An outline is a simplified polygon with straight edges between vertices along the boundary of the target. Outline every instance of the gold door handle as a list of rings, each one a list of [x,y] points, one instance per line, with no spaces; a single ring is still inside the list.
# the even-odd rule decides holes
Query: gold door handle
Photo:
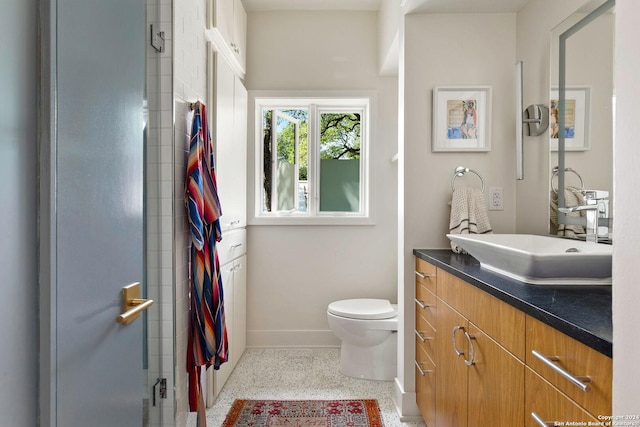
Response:
[[[117,322],[124,325],[128,325],[138,318],[141,312],[147,309],[152,305],[154,301],[150,299],[140,299],[140,283],[137,282],[122,288],[122,307],[123,313],[119,315],[116,319]]]

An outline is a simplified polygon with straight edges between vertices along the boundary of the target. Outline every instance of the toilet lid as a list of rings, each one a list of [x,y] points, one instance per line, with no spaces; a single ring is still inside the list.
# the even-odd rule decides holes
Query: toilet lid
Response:
[[[352,299],[348,300],[343,300],[330,303],[328,307],[328,312],[334,315],[354,319],[370,320],[377,319],[387,319],[396,316],[397,312],[388,300],[378,299]]]

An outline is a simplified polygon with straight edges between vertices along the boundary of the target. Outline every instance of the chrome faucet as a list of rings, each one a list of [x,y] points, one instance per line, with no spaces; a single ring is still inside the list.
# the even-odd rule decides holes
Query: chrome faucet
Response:
[[[557,209],[561,212],[566,213],[585,211],[586,223],[586,242],[598,243],[598,237],[608,237],[608,226],[598,226],[599,218],[608,218],[609,212],[608,191],[598,190],[584,190],[585,198],[585,205]]]

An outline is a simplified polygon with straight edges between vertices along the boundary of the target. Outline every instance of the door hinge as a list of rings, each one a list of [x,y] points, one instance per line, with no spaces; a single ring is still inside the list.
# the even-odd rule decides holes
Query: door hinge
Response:
[[[158,378],[156,382],[152,387],[152,393],[153,397],[152,402],[153,406],[156,406],[156,389],[159,385],[159,395],[161,399],[166,399],[167,397],[167,379],[165,378]]]

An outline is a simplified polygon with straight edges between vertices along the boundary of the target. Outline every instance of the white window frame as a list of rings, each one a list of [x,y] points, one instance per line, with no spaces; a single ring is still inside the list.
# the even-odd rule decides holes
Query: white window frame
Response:
[[[248,225],[371,225],[375,223],[371,206],[370,176],[371,150],[374,132],[372,128],[375,118],[375,94],[369,91],[348,92],[314,93],[250,91],[250,115],[253,110],[253,142],[249,141],[254,157],[254,178],[252,188],[249,189]],[[308,212],[262,212],[263,192],[262,171],[263,152],[262,115],[264,109],[309,109],[308,150],[309,154],[308,165],[309,191]],[[321,112],[340,112],[343,111],[359,111],[362,115],[360,157],[360,208],[358,212],[319,212],[319,186],[320,172],[319,129],[316,121],[311,117],[318,117]]]

